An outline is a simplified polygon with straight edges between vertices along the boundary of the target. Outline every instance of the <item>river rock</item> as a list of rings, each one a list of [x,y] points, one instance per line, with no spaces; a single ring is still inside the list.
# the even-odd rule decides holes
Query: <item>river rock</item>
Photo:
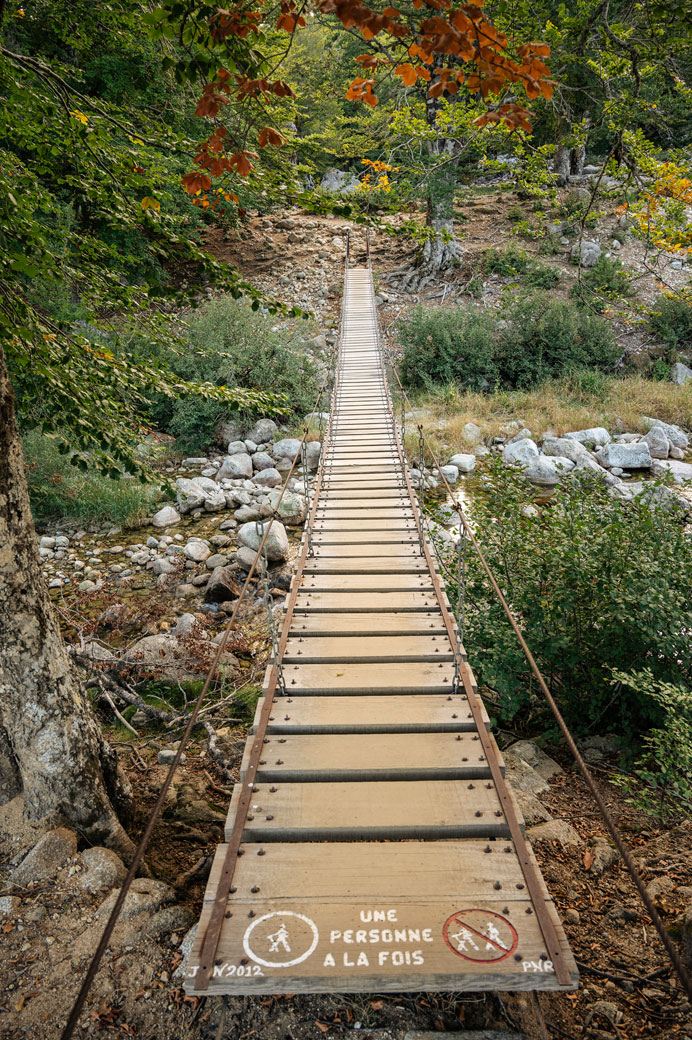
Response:
[[[280,486],[283,482],[281,474],[274,467],[261,470],[254,475],[253,480],[255,484],[261,487],[275,487]]]
[[[457,468],[460,473],[469,473],[474,470],[476,463],[476,454],[457,453],[450,458],[449,465]]]
[[[126,878],[127,870],[123,862],[117,854],[109,849],[101,847],[93,847],[84,850],[81,854],[81,859],[87,869],[80,877],[79,882],[81,887],[90,894],[121,886]]]
[[[211,555],[211,551],[204,541],[198,538],[192,537],[183,548],[182,551],[186,558],[195,562],[204,562]]]
[[[307,442],[306,447],[306,451],[307,467],[309,472],[316,472],[319,466],[319,462],[321,454],[321,442],[316,440]]]
[[[585,459],[592,461],[591,456],[588,450],[581,442],[568,438],[546,437],[543,442],[542,449],[545,455],[553,457],[561,457],[569,459],[576,465]]]
[[[178,619],[171,633],[177,637],[187,637],[193,634],[198,634],[194,630],[202,631],[194,614],[188,612],[181,615]]]
[[[244,571],[249,572],[255,562],[257,555],[256,551],[246,546],[240,546],[235,554],[235,559],[237,563]]]
[[[525,470],[525,476],[532,483],[541,487],[555,487],[563,477],[574,468],[574,464],[570,459],[559,456],[552,457],[540,456],[531,461]]]
[[[11,873],[10,880],[12,884],[25,885],[32,881],[40,880],[51,877],[77,853],[77,838],[74,832],[66,828],[61,827],[46,832]]]
[[[293,461],[295,457],[300,451],[301,441],[296,438],[284,438],[273,445],[271,450],[272,454],[275,459],[286,459],[289,463]]]
[[[459,480],[459,470],[457,466],[452,464],[441,466],[440,472],[448,483],[453,484]]]
[[[289,546],[287,533],[283,524],[275,520],[271,526],[263,549],[263,553],[269,561],[278,561],[287,559]],[[239,543],[257,552],[267,524],[245,523],[238,530]]]
[[[483,433],[482,429],[476,424],[472,422],[467,422],[461,430],[463,440],[468,443],[474,445],[479,443],[482,441]]]
[[[671,366],[670,377],[672,382],[678,385],[682,385],[692,379],[692,369],[680,362],[677,362]]]
[[[172,635],[165,632],[144,637],[132,645],[123,656],[122,661],[138,671],[154,671],[165,681],[174,682],[196,680],[204,666],[200,663],[196,668],[197,662],[190,658],[188,649]],[[194,586],[190,586],[192,595],[198,591]]]
[[[258,444],[264,444],[272,441],[278,430],[277,424],[271,418],[259,418],[248,434],[248,438]]]
[[[599,427],[576,431],[569,432],[564,434],[564,438],[577,441],[588,447],[593,448],[608,444],[611,439],[609,432],[605,428]]]
[[[226,565],[216,567],[212,572],[205,589],[204,601],[208,603],[218,603],[238,598],[240,591],[236,578],[236,574],[233,567]]]
[[[164,558],[155,558],[152,564],[153,573],[157,576],[171,574],[176,570],[174,563]]]
[[[504,446],[502,454],[505,462],[521,464],[526,467],[539,458],[539,448],[531,438],[524,438],[518,441],[510,443]]]
[[[294,492],[286,491],[279,503],[280,491],[269,492],[268,501],[272,511],[277,513],[281,520],[290,526],[295,526],[302,523],[306,514],[306,502],[304,497]]]
[[[256,472],[272,468],[274,468],[274,460],[270,454],[266,452],[256,452],[252,457],[253,468]]]
[[[229,443],[226,448],[227,455],[232,456],[236,454],[247,452],[246,442],[241,439],[239,440],[235,440]]]
[[[221,466],[217,474],[217,480],[251,478],[253,473],[253,465],[251,456],[244,451],[227,456],[223,461]]]
[[[682,483],[688,481],[692,481],[692,464],[670,459],[665,460],[657,460],[654,466],[654,474],[659,477],[670,473],[676,483]]]
[[[643,441],[633,443],[616,443],[612,442],[603,446],[597,453],[598,462],[606,468],[619,467],[623,469],[650,469],[652,465],[652,460],[648,444]]]
[[[214,480],[202,476],[192,479],[178,478],[176,482],[178,489],[178,507],[181,513],[186,514],[200,507],[211,512],[225,508],[225,492]]]
[[[641,440],[648,445],[652,458],[660,459],[664,459],[668,458],[670,447],[670,443],[663,429],[659,426],[653,426]]]
[[[164,506],[152,517],[152,523],[155,527],[162,528],[177,524],[181,520],[181,516],[175,508],[171,506]]]
[[[672,446],[685,450],[689,447],[689,437],[681,427],[675,424],[669,424],[657,419],[644,416],[643,420],[647,429],[651,429],[656,426],[662,429]]]

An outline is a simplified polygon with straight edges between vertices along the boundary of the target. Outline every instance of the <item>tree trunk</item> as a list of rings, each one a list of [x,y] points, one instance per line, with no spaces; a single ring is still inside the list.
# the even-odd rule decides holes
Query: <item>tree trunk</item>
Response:
[[[565,186],[568,182],[570,174],[571,160],[570,148],[562,144],[558,144],[553,161],[553,172],[556,176],[558,186]]]
[[[458,143],[452,139],[440,138],[430,144],[429,149],[437,167],[426,179],[427,204],[426,225],[431,233],[416,259],[414,267],[404,278],[403,287],[410,291],[416,291],[435,281],[456,263],[460,255],[460,249],[454,234],[453,218],[455,193],[457,182]],[[439,99],[426,98],[426,120],[430,126],[435,126],[437,113],[440,107]]]
[[[14,413],[14,397],[3,354],[0,348],[0,748],[4,778],[0,788],[12,795],[20,782],[29,818],[62,817],[93,844],[106,844],[127,858],[134,848],[117,817],[106,789],[108,780],[112,797],[122,802],[130,794],[119,772],[114,754],[104,741],[86,696],[67,655],[40,568],[35,531],[31,514],[20,439]]]

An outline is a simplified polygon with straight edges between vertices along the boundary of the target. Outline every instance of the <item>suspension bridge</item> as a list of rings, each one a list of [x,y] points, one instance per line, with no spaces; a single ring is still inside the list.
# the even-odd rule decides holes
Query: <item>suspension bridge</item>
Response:
[[[524,832],[522,816],[505,781],[502,756],[494,741],[425,530],[392,408],[380,343],[370,267],[346,266],[340,349],[330,415],[315,491],[273,661],[269,666],[228,815],[225,843],[217,849],[188,966],[186,988],[192,994],[433,990],[571,990],[577,986],[578,972],[554,906]]]

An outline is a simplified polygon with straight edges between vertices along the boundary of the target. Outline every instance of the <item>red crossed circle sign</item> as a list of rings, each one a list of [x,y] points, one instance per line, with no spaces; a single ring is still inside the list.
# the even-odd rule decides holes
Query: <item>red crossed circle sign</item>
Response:
[[[518,943],[518,934],[514,927],[501,914],[481,909],[466,909],[457,912],[448,918],[443,927],[443,938],[450,951],[465,960],[478,963],[491,963],[504,960],[516,951]]]

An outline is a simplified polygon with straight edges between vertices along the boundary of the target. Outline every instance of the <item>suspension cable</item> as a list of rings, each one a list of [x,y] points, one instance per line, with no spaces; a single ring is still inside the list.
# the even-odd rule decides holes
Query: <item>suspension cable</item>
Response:
[[[692,1000],[692,979],[685,966],[678,950],[668,933],[620,832],[586,763],[583,758],[541,671],[538,666],[521,629],[499,586],[476,538],[471,525],[462,506],[454,497],[454,492],[441,467],[438,458],[420,423],[418,424],[419,440],[424,442],[441,477],[452,504],[460,519],[460,525],[471,543],[487,576],[493,590],[519,642],[524,655],[582,775],[598,807],[605,824],[632,879],[639,895],[655,927],[688,999]],[[390,369],[393,373],[403,398],[412,410],[412,405],[399,376],[396,366],[390,357]],[[379,321],[377,329],[379,339]]]

